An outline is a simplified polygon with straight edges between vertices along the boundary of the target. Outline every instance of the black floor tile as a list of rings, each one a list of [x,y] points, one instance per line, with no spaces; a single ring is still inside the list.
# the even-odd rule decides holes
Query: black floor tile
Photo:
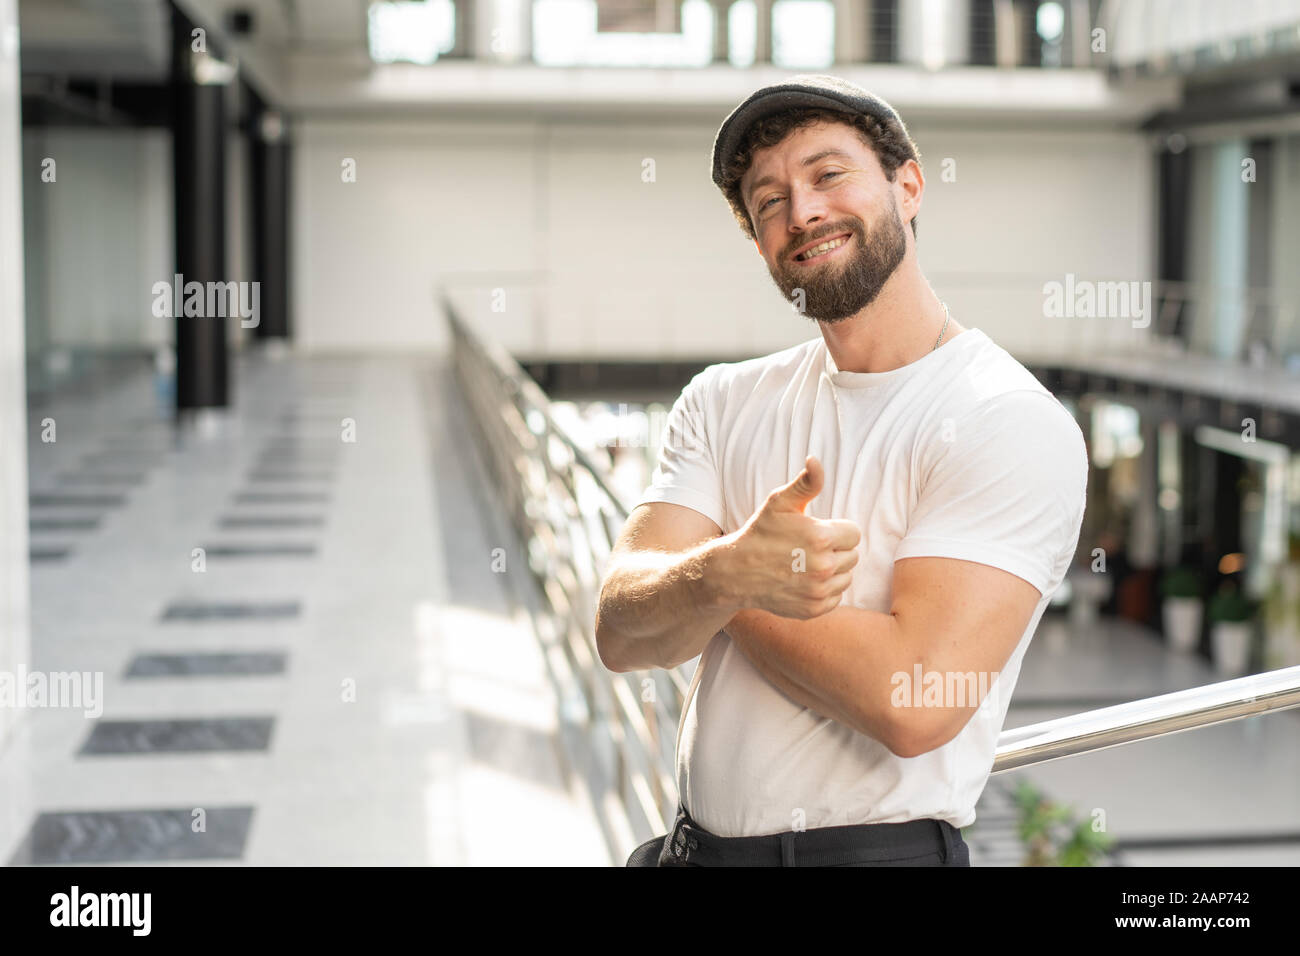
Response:
[[[79,472],[59,475],[59,481],[63,484],[129,486],[142,484],[148,476],[141,474]]]
[[[264,483],[325,482],[332,481],[335,477],[332,473],[319,471],[307,472],[285,471],[254,471],[249,474],[247,480],[251,483]]]
[[[36,493],[29,496],[30,507],[114,507],[123,505],[126,501],[125,496],[109,494],[84,494]]]
[[[301,492],[290,491],[286,492],[245,492],[237,493],[234,497],[234,502],[242,504],[286,504],[309,503],[327,503],[329,499],[329,492]]]
[[[267,620],[295,618],[301,614],[301,605],[299,601],[203,603],[182,601],[174,603],[166,608],[162,616],[162,621],[243,620]]]
[[[98,529],[101,519],[96,517],[89,518],[34,518],[29,521],[29,530],[33,532],[68,531],[90,531]]]
[[[339,455],[331,453],[287,451],[269,451],[261,454],[253,463],[254,470],[263,471],[274,471],[292,469],[315,470],[329,469],[338,466]]]
[[[204,807],[201,818],[193,808],[134,810],[41,812],[9,862],[11,866],[53,864],[149,862],[153,861],[241,859],[243,855],[254,807]],[[194,832],[201,819],[203,829]]]
[[[313,528],[323,527],[325,519],[319,516],[224,516],[217,521],[220,528],[227,529],[260,529]]]
[[[291,451],[307,454],[323,454],[338,451],[341,443],[337,433],[317,431],[310,434],[292,433],[267,437],[264,450]]]
[[[247,558],[307,558],[316,556],[317,548],[313,545],[292,544],[294,545],[210,545],[203,548],[208,558],[226,558],[230,559]]]
[[[50,563],[62,561],[68,557],[71,552],[71,547],[36,546],[30,549],[29,556],[31,563]]]
[[[266,751],[274,723],[274,717],[227,717],[171,720],[98,720],[78,755],[97,755],[253,751]]]
[[[140,654],[133,659],[126,674],[126,678],[239,676],[264,676],[284,674],[287,655],[283,652],[218,652],[183,654]]]
[[[88,468],[115,467],[154,468],[164,464],[164,460],[157,452],[140,452],[127,450],[119,452],[104,452],[84,455],[80,460],[83,466]]]

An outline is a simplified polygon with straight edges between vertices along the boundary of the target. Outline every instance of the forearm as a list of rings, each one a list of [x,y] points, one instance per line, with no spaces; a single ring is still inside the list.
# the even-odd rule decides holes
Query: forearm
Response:
[[[700,654],[710,639],[723,628],[741,606],[724,588],[719,565],[731,540],[726,536],[715,538],[685,552],[632,551],[616,555],[601,592],[596,621],[596,639],[602,660],[611,670],[624,671],[654,667],[670,669]]]
[[[856,730],[860,730],[856,717],[846,713],[842,707],[814,689],[797,683],[783,672],[761,640],[753,639],[750,628],[760,628],[764,625],[756,622],[751,625],[733,625],[730,621],[724,630],[746,657],[767,680],[793,701],[823,716]]]
[[[739,611],[725,626],[726,632],[764,675],[796,701],[892,747],[898,732],[900,715],[892,704],[895,673],[902,671],[910,675],[913,662],[892,615],[843,605],[810,620],[795,620],[752,609]]]

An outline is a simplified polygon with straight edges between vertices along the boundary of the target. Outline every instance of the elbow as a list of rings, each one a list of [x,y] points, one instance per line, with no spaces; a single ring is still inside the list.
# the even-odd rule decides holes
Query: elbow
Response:
[[[901,758],[914,758],[938,749],[951,741],[956,735],[947,725],[938,725],[935,721],[925,719],[925,714],[910,714],[891,728],[884,743],[893,754]]]
[[[606,670],[615,673],[625,673],[633,669],[624,665],[614,654],[608,640],[602,642],[598,634],[596,643],[599,660]]]
[[[616,673],[626,673],[636,669],[627,659],[627,641],[621,634],[609,625],[601,613],[603,604],[597,607],[594,625],[594,636],[597,654],[601,664],[609,671]]]
[[[602,665],[608,670],[615,673],[625,673],[628,669],[622,665],[617,654],[618,649],[616,636],[607,625],[602,626],[602,619],[598,609],[595,622],[594,635],[597,655]]]

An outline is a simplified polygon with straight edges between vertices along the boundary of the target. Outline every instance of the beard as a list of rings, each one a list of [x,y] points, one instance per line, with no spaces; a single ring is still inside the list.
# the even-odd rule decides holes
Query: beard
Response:
[[[774,281],[784,296],[798,307],[797,295],[803,294],[803,315],[818,321],[830,323],[838,322],[856,314],[873,302],[904,258],[906,251],[906,237],[896,201],[888,212],[882,212],[873,225],[869,242],[858,219],[838,228],[826,231],[824,235],[831,236],[848,231],[852,233],[848,249],[832,261],[803,265],[791,262],[784,254],[775,269],[769,269]]]

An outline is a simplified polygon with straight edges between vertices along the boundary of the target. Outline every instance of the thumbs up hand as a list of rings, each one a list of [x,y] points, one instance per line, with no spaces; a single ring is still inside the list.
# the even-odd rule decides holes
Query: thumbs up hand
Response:
[[[773,491],[768,497],[766,506],[777,511],[802,514],[807,505],[822,489],[824,481],[824,471],[816,456],[807,456],[804,469],[786,485]]]
[[[785,485],[770,492],[763,505],[736,534],[726,572],[730,578],[728,590],[735,594],[743,607],[756,607],[784,617],[807,619],[828,612],[839,604],[843,591],[851,584],[852,570],[860,558],[856,549],[862,534],[854,522],[840,519],[821,520],[804,515],[805,506],[823,489],[824,471],[816,456],[807,457],[803,470]]]

